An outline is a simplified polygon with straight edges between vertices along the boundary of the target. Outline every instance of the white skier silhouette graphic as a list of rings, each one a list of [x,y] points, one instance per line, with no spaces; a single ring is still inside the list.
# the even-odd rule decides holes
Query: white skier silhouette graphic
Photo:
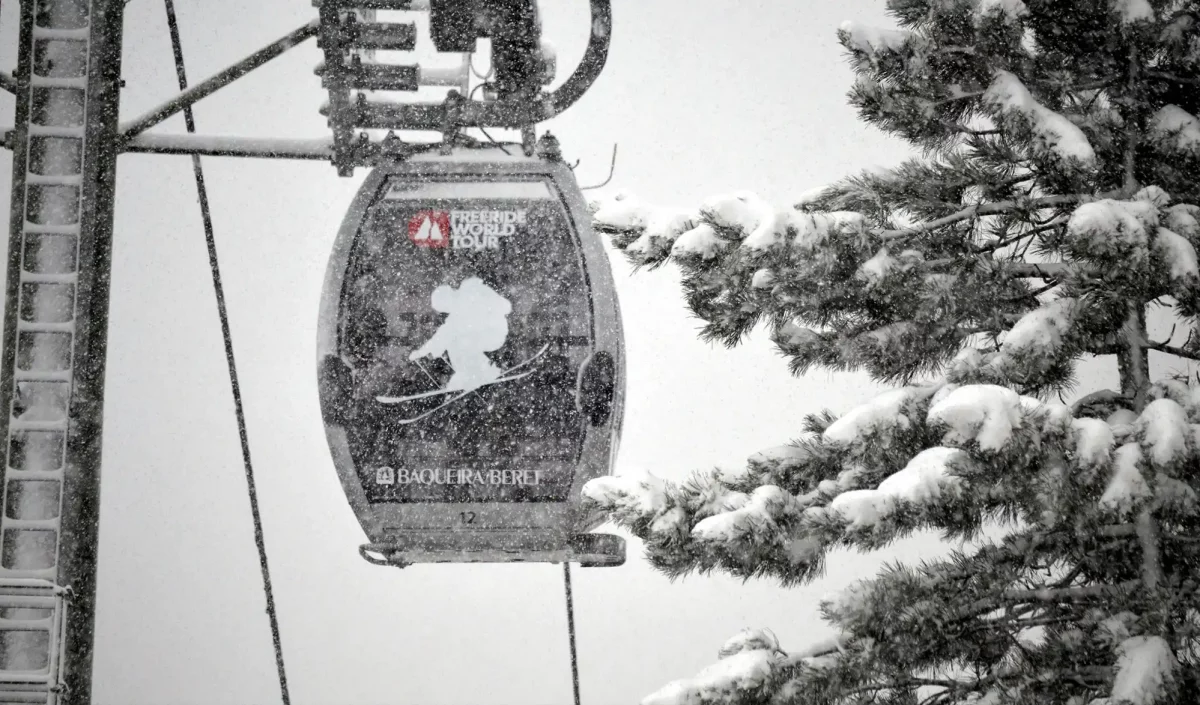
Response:
[[[447,355],[454,372],[442,391],[469,391],[498,380],[502,372],[485,354],[502,348],[509,333],[507,317],[512,310],[512,304],[477,277],[470,277],[462,282],[457,289],[447,285],[439,285],[431,294],[431,304],[434,309],[449,315],[429,340],[409,355],[410,360]]]
[[[533,373],[539,359],[550,349],[548,342],[532,355],[506,369],[499,369],[485,354],[498,350],[505,345],[509,331],[507,317],[512,310],[511,303],[475,276],[462,282],[457,289],[447,285],[439,285],[431,295],[431,305],[435,310],[449,314],[437,331],[421,346],[410,354],[409,359],[415,361],[422,357],[447,355],[454,372],[443,388],[402,396],[376,395],[376,400],[383,404],[405,404],[416,400],[446,396],[446,400],[433,407],[397,422],[402,425],[415,423],[452,405],[484,386],[518,380]]]

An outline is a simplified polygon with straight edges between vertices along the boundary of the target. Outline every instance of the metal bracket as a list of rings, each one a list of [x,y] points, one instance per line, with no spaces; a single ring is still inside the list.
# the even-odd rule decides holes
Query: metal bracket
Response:
[[[127,140],[162,122],[172,116],[279,56],[291,48],[316,35],[318,31],[318,23],[315,19],[204,81],[182,92],[175,97],[126,124],[121,130],[122,139]]]

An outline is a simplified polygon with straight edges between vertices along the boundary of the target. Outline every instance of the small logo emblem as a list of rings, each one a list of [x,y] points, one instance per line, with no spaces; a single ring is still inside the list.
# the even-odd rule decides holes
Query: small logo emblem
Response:
[[[375,475],[376,485],[395,485],[395,473],[394,469],[388,466],[383,466],[378,468],[377,469]]]
[[[449,245],[451,230],[449,213],[442,211],[421,211],[413,215],[408,224],[408,237],[417,247],[436,248],[445,248]]]

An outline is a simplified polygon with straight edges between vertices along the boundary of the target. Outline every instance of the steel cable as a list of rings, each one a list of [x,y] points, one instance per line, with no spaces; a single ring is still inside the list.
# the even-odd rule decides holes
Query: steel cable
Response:
[[[572,587],[569,561],[564,561],[563,568],[568,625],[568,631],[570,651],[570,660],[572,675],[574,705],[580,705],[580,687],[577,656]]]
[[[254,530],[254,536],[259,559],[281,695],[283,705],[290,705],[280,633],[270,575],[245,418],[222,282],[220,274],[213,226],[200,156],[193,153],[192,160],[215,295],[222,333],[239,436]],[[180,90],[187,90],[187,81],[177,20],[172,0],[164,0],[178,81]],[[187,133],[195,133],[195,123],[192,109],[189,105],[184,111]]]

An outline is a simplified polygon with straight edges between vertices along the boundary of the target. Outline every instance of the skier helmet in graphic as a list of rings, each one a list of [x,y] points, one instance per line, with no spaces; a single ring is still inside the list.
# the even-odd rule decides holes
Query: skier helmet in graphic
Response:
[[[622,420],[624,370],[621,322],[609,262],[570,170],[560,162],[478,149],[446,156],[425,155],[396,166],[377,168],[366,180],[342,224],[328,268],[319,323],[318,367],[321,408],[335,465],[351,505],[370,541],[361,551],[372,562],[397,565],[421,562],[577,561],[592,565],[616,565],[625,559],[620,538],[591,532],[601,517],[580,510],[582,484],[611,472]]]

